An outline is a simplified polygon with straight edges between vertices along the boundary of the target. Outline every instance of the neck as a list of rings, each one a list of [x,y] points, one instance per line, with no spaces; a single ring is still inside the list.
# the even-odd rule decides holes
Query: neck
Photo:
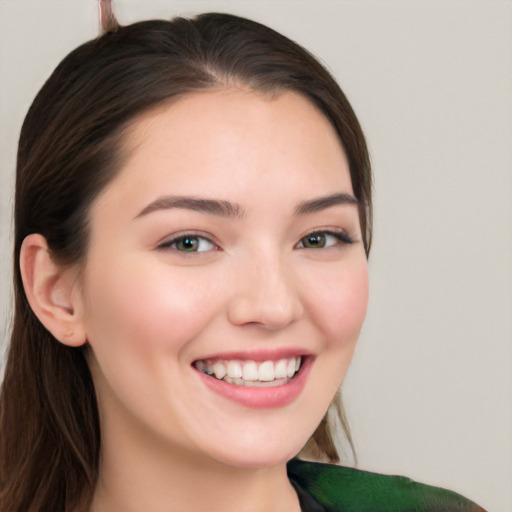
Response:
[[[299,512],[300,508],[297,496],[287,477],[285,462],[269,468],[239,468],[174,447],[169,447],[149,436],[134,435],[133,431],[120,433],[116,428],[116,435],[110,437],[108,427],[102,431],[102,453],[98,483],[95,493],[91,512],[106,512],[114,510],[160,512],[171,512],[189,510],[206,510],[210,512],[267,512],[271,510],[278,512]]]

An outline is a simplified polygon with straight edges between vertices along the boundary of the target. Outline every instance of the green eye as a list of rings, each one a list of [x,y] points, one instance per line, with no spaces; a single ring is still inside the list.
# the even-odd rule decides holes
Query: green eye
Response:
[[[297,247],[301,249],[320,249],[336,247],[341,247],[346,244],[353,244],[353,239],[343,231],[325,230],[323,231],[319,231],[313,232],[300,239]]]
[[[189,252],[196,252],[199,247],[199,237],[186,236],[179,239],[175,241],[175,246],[178,251]]]
[[[208,239],[202,236],[191,234],[185,234],[166,241],[159,245],[158,249],[169,249],[183,253],[190,253],[203,252],[215,250],[216,247],[214,243]]]
[[[326,245],[326,233],[312,233],[301,239],[301,243],[304,248],[312,249],[319,248],[324,248]]]

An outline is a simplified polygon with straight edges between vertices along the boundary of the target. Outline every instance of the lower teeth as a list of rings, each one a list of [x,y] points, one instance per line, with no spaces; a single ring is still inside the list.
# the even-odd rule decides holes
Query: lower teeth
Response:
[[[242,379],[233,379],[226,376],[222,380],[226,382],[238,385],[253,387],[269,387],[282,385],[286,383],[292,379],[278,379],[271,381],[246,381]]]

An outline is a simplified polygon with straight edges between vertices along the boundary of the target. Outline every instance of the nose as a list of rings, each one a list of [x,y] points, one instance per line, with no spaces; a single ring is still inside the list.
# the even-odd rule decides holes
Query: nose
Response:
[[[256,325],[271,331],[282,329],[295,322],[303,315],[304,311],[298,288],[298,283],[293,274],[293,270],[278,257],[252,257],[232,276],[233,287],[230,302],[228,306],[228,320],[235,325]]]

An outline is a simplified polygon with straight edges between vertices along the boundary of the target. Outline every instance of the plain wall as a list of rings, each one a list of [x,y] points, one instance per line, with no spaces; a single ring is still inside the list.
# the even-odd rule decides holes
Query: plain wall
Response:
[[[495,0],[465,1],[221,0],[116,1],[118,20],[124,24],[142,19],[217,10],[244,15],[269,24],[307,47],[323,60],[334,73],[356,111],[368,137],[375,174],[375,239],[370,261],[371,295],[368,317],[353,364],[344,384],[345,400],[357,448],[360,468],[403,475],[458,491],[494,512],[512,511],[512,2]],[[61,58],[80,43],[98,35],[96,4],[93,0],[0,0],[0,332],[6,346],[9,328],[12,194],[17,138],[24,115],[35,94]]]

